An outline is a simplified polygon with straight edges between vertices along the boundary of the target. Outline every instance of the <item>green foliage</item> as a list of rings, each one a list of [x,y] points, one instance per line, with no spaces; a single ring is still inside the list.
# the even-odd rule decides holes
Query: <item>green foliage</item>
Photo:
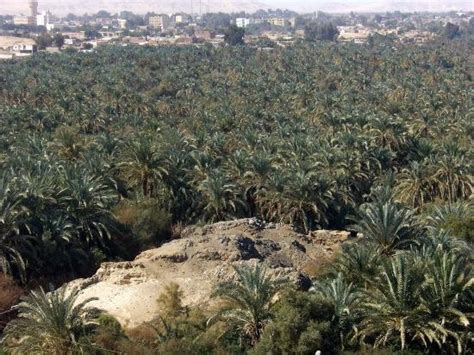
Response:
[[[89,353],[102,354],[106,354],[112,352],[121,352],[132,347],[133,346],[137,348],[137,354],[140,354],[140,346],[131,342],[125,334],[119,322],[112,316],[105,314],[101,314],[97,320],[97,324],[93,332],[88,337],[84,337],[81,339],[80,346]]]
[[[170,238],[171,216],[163,207],[161,202],[155,199],[144,199],[137,202],[126,201],[121,204],[115,209],[115,214],[119,222],[130,227],[133,234],[137,237],[139,245],[142,249],[160,244]]]
[[[327,354],[336,353],[339,345],[337,334],[335,337],[333,331],[334,307],[330,302],[314,294],[297,291],[287,291],[281,298],[275,306],[272,312],[272,321],[265,329],[262,335],[262,339],[251,352],[255,354],[266,354],[270,353],[279,354],[314,354],[318,349]]]
[[[457,25],[450,22],[448,22],[444,28],[444,32],[443,35],[447,38],[451,40],[457,37],[461,36],[461,34],[460,27]]]
[[[274,280],[271,276],[267,275],[267,270],[257,263],[254,268],[246,267],[235,267],[236,276],[237,280],[220,283],[216,288],[213,297],[220,298],[223,302],[221,308],[210,320],[211,323],[219,320],[223,320],[236,327],[240,332],[243,338],[253,345],[260,339],[261,334],[270,318],[270,311],[273,304],[273,299],[281,286],[284,280]]]
[[[437,230],[442,229],[448,232],[449,234],[471,243],[474,241],[474,210],[472,202],[464,202],[460,201],[458,202],[429,208],[425,214],[424,222],[425,222],[430,230]]]
[[[329,280],[325,280],[315,284],[314,290],[316,294],[321,296],[325,300],[329,302],[334,308],[334,316],[332,320],[332,334],[338,334],[339,336],[340,345],[339,346],[343,348],[345,343],[345,335],[350,332],[356,318],[356,311],[360,302],[360,297],[358,287],[354,283],[347,281],[342,273],[339,273],[336,278]]]
[[[64,36],[59,33],[54,36],[53,41],[56,47],[57,46],[60,50],[64,45],[65,40]]]
[[[472,290],[474,282],[470,268],[466,266],[466,261],[457,254],[439,250],[434,254],[433,259],[428,262],[426,267],[422,267],[410,255],[398,256],[386,263],[375,287],[366,292],[366,298],[361,309],[362,321],[357,326],[356,337],[363,340],[368,337],[374,340],[374,346],[385,346],[391,343],[397,344],[402,350],[410,346],[420,345],[426,348],[434,348],[437,344],[438,348],[450,348],[460,354],[469,344],[469,336],[467,332],[472,321],[470,310],[472,303]]]
[[[474,243],[474,216],[471,216],[464,219],[458,219],[454,217],[449,218],[446,222],[442,227],[452,234],[451,235],[458,237],[470,243]]]
[[[46,294],[44,290],[32,291],[18,306],[19,313],[18,318],[9,323],[4,332],[6,342],[13,352],[18,353],[66,353],[75,348],[80,349],[77,341],[79,337],[86,334],[86,326],[94,322],[93,316],[88,311],[85,305],[94,299],[87,299],[78,303],[78,290],[72,290],[68,292],[63,288],[56,291]]]
[[[163,310],[163,314],[167,317],[176,318],[186,312],[186,310],[182,304],[183,292],[180,288],[178,284],[174,283],[169,283],[171,284],[166,285],[162,294],[158,297],[158,302],[160,306]]]
[[[357,230],[365,236],[365,243],[345,247],[323,279],[315,280],[319,295],[339,310],[330,323],[338,331],[326,333],[326,318],[304,321],[304,335],[295,338],[304,353],[335,334],[334,347],[358,350],[348,339],[363,340],[370,345],[406,348],[435,352],[469,348],[472,333],[465,324],[470,320],[472,245],[461,241],[472,242],[472,207],[467,202],[473,193],[471,72],[468,47],[460,41],[401,46],[389,38],[375,38],[369,46],[306,42],[268,52],[243,46],[209,47],[100,47],[93,53],[39,54],[28,59],[0,62],[0,169],[0,265],[3,271],[26,283],[30,279],[87,275],[103,260],[134,257],[140,246],[160,243],[168,237],[171,223],[183,225],[257,216],[273,222],[285,222],[306,233],[316,228],[347,228],[351,216],[356,215]],[[227,351],[241,351],[257,341],[266,323],[270,328],[273,314],[270,294],[276,294],[279,288],[262,281],[265,296],[254,295],[239,303],[251,282],[241,280],[233,291],[235,301],[226,316],[206,330],[202,320],[183,326],[169,319],[159,325],[161,334],[184,334],[162,343],[162,350],[186,349],[206,338],[201,349],[218,349],[215,339],[221,339]],[[334,39],[335,31],[314,26],[312,39]],[[350,302],[349,312],[340,312],[343,301],[363,292],[368,297]],[[120,337],[112,346],[125,348],[131,344]],[[376,189],[387,174],[392,178],[386,188]],[[397,285],[395,294],[378,289]],[[225,16],[216,16],[216,25],[225,20]],[[405,319],[403,330],[398,320]],[[88,35],[97,36],[90,27]]]
[[[336,41],[339,34],[337,27],[333,23],[319,22],[312,22],[307,24],[306,25],[304,30],[305,34],[305,39],[308,41]]]
[[[377,198],[374,202],[363,205],[360,209],[358,215],[358,224],[353,227],[356,231],[362,233],[364,237],[371,243],[375,244],[381,253],[386,254],[392,253],[395,249],[407,244],[415,236],[414,225],[413,212],[404,208],[390,200],[386,201]]]
[[[244,45],[244,40],[245,30],[234,25],[232,25],[226,29],[224,39],[226,43],[232,46],[240,45]]]
[[[154,331],[155,341],[150,345],[154,347],[158,353],[175,354],[191,353],[200,354],[207,354],[211,353],[219,347],[218,343],[214,337],[209,338],[208,333],[212,333],[206,329],[207,318],[199,309],[191,310],[182,305],[183,292],[176,283],[169,283],[159,297],[158,302],[162,311],[157,320],[148,324]]]
[[[342,273],[347,279],[352,281],[358,285],[363,285],[365,289],[374,282],[376,281],[376,277],[379,273],[382,262],[382,257],[377,247],[371,244],[353,243],[343,245],[342,251],[331,266],[334,274]]]
[[[52,45],[53,41],[53,40],[49,34],[45,33],[38,35],[35,39],[35,41],[37,45],[39,50],[43,50]]]

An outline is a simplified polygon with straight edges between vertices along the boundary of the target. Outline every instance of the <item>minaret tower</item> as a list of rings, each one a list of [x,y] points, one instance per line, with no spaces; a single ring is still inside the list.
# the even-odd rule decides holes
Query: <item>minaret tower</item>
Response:
[[[30,0],[29,6],[31,11],[30,15],[33,23],[36,25],[37,21],[38,9],[38,0]]]

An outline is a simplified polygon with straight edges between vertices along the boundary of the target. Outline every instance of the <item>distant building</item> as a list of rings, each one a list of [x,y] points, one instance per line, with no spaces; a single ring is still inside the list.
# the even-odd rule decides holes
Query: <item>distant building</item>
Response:
[[[31,0],[29,6],[30,6],[30,10],[31,18],[32,16],[35,20],[38,13],[38,6],[39,4],[37,0]]]
[[[44,12],[42,13],[37,15],[36,18],[36,25],[39,26],[43,26],[47,28],[51,26],[55,26],[50,23],[51,13],[49,12]]]
[[[76,44],[77,42],[77,40],[70,38],[65,38],[64,40],[64,44],[67,46],[72,46]]]
[[[191,22],[189,15],[180,13],[182,14],[176,14],[172,16],[172,18],[175,24],[187,24]]]
[[[32,54],[36,52],[37,52],[37,45],[35,44],[15,44],[13,47],[13,52],[15,52],[25,54]]]
[[[106,26],[111,26],[113,21],[111,18],[97,18],[96,17],[95,22],[97,25]]]
[[[126,29],[127,27],[127,20],[125,19],[117,19],[117,23],[119,28],[122,29]]]
[[[169,27],[170,21],[169,17],[166,15],[161,15],[157,16],[151,16],[149,19],[149,26],[155,29],[160,29],[158,30],[164,31]]]
[[[175,43],[175,44],[188,45],[193,43],[193,38],[188,36],[183,36],[176,38]]]
[[[46,47],[46,49],[45,49],[47,53],[59,53],[62,51],[57,47]]]
[[[35,26],[37,21],[30,16],[15,16],[13,19],[14,26],[15,25],[24,25]]]
[[[24,25],[35,26],[37,25],[38,5],[38,1],[36,0],[31,0],[29,3],[30,11],[30,15],[28,16],[15,16],[12,22],[16,25]]]
[[[14,54],[13,53],[9,53],[1,52],[0,50],[0,60],[5,59],[12,59],[14,58]]]
[[[245,28],[249,26],[251,22],[249,18],[237,18],[236,21],[236,26],[240,28]]]
[[[271,25],[281,27],[285,27],[287,22],[285,18],[277,17],[272,17],[274,18],[269,18],[268,21]]]
[[[10,52],[14,51],[19,53],[23,51],[32,52],[36,51],[36,45],[35,41],[29,38],[25,38],[10,36],[0,36],[0,50],[2,50]]]
[[[82,31],[78,32],[62,32],[62,35],[66,38],[75,39],[81,41],[85,40],[86,38],[86,36],[85,31]]]
[[[196,30],[194,34],[194,37],[198,39],[207,40],[211,40],[214,36],[212,32],[208,30]]]

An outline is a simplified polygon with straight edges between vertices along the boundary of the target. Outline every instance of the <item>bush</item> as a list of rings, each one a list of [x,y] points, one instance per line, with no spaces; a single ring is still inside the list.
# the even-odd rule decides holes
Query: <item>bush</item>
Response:
[[[0,311],[1,315],[0,320],[0,331],[4,329],[5,324],[16,316],[16,312],[12,311],[10,312],[12,306],[13,306],[19,302],[20,298],[24,293],[24,291],[21,287],[17,285],[13,279],[7,276],[0,272]]]
[[[129,227],[134,235],[137,237],[142,249],[160,244],[169,239],[171,235],[171,222],[172,218],[171,214],[164,209],[159,201],[152,199],[148,199],[140,202],[127,202],[120,204],[115,213],[119,222]]]
[[[464,240],[471,243],[474,243],[474,216],[468,216],[470,217],[462,218],[450,217],[442,226],[442,228],[449,232],[456,237]]]
[[[98,319],[99,326],[98,327],[93,338],[93,342],[99,346],[106,349],[111,350],[120,350],[119,344],[124,340],[128,340],[124,333],[120,324],[115,318],[106,314],[102,314]]]
[[[260,342],[256,346],[253,351],[254,354],[282,353],[291,354],[314,354],[317,350],[321,350],[325,354],[337,353],[339,346],[337,338],[332,331],[332,326],[331,322],[334,317],[334,307],[328,302],[312,294],[293,290],[287,292],[275,307],[273,322],[266,327]]]

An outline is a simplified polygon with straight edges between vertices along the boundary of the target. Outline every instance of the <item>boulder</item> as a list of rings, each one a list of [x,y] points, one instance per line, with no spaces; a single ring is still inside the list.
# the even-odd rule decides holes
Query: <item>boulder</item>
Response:
[[[305,291],[311,287],[311,280],[304,272],[305,266],[325,260],[340,248],[340,245],[349,239],[350,233],[335,231],[317,231],[307,235],[297,233],[288,225],[256,223],[254,219],[242,219],[228,222],[222,222],[203,227],[192,227],[185,230],[182,238],[171,241],[158,248],[143,252],[132,262],[103,263],[94,276],[70,282],[67,287],[80,289],[80,300],[93,297],[98,297],[90,305],[109,313],[120,321],[125,327],[132,327],[151,320],[159,315],[160,309],[157,299],[163,290],[164,286],[172,282],[179,284],[184,293],[183,304],[191,306],[208,306],[211,301],[210,294],[217,283],[234,277],[233,266],[260,263],[265,264],[273,275],[286,278]]]

